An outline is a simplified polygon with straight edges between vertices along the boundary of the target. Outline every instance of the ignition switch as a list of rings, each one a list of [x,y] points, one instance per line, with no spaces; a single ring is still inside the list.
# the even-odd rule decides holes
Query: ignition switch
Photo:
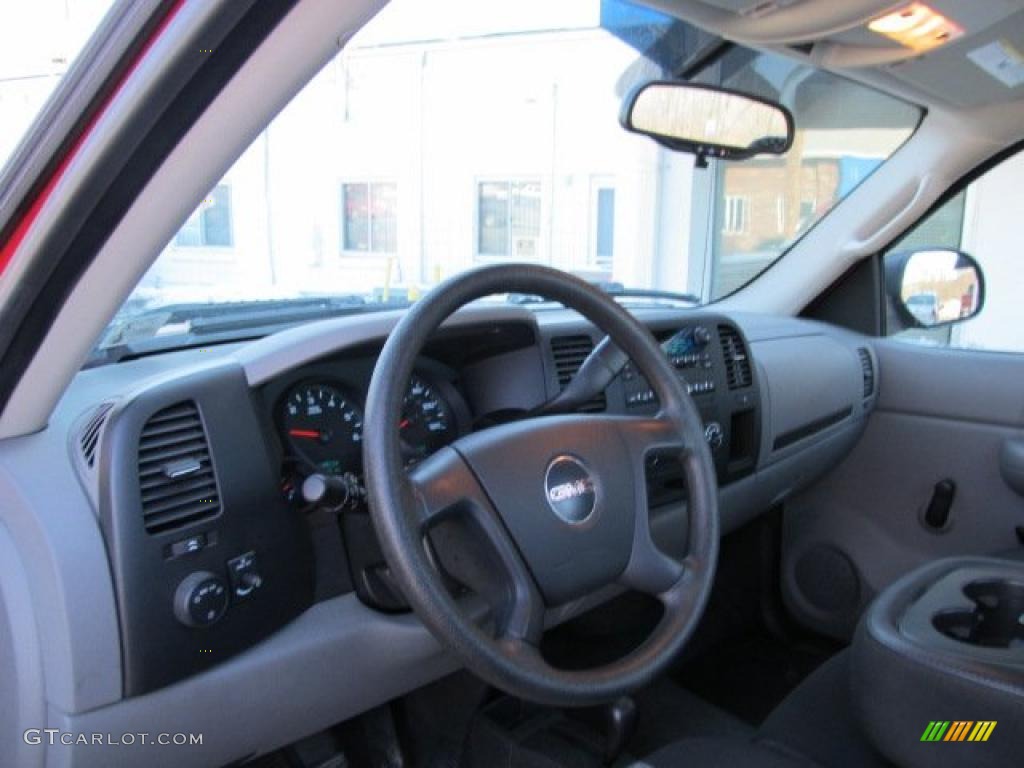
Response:
[[[719,449],[723,443],[724,435],[721,425],[717,422],[709,422],[705,428],[705,438],[712,451]]]

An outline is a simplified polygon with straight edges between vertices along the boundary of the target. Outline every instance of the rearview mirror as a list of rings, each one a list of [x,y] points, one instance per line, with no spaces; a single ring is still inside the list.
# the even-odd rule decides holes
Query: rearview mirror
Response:
[[[906,252],[885,254],[886,290],[898,311],[900,323],[903,327],[932,328],[950,325],[972,317],[980,312],[984,303],[984,281],[981,268],[973,258],[967,254],[953,249],[931,248]]]
[[[626,130],[648,136],[670,149],[696,154],[700,160],[710,157],[733,160],[747,158],[760,154],[784,154],[793,142],[794,124],[791,113],[783,106],[746,94],[718,87],[678,81],[650,81],[635,88],[625,98],[620,120]]]

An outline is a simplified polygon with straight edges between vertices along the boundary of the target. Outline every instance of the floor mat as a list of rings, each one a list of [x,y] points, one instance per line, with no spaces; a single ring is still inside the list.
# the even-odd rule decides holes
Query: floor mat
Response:
[[[686,663],[675,675],[676,682],[691,692],[753,726],[759,725],[784,698],[793,689],[831,655],[834,649],[808,645],[804,646],[788,644],[765,634],[720,644]]]

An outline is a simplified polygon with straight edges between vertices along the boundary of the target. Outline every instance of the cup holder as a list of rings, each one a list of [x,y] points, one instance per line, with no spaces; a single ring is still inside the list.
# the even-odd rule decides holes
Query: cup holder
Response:
[[[992,648],[1015,648],[1024,647],[1024,583],[999,579],[972,581],[963,588],[963,593],[975,604],[973,609],[956,608],[939,612],[932,619],[933,627],[944,635],[965,643]]]

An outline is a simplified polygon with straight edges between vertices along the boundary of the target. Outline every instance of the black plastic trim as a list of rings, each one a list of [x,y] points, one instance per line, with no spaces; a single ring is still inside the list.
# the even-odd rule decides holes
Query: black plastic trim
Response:
[[[313,602],[313,559],[308,529],[302,516],[287,507],[278,487],[278,466],[263,436],[260,418],[241,367],[230,362],[170,378],[115,406],[107,421],[99,463],[99,515],[111,565],[121,634],[124,696],[141,695],[208,668],[249,647],[292,620]],[[220,513],[156,534],[145,528],[138,472],[139,438],[147,422],[157,412],[186,400],[194,402],[202,419],[219,494]],[[253,551],[262,584],[251,594],[231,601],[223,618],[208,627],[190,628],[180,623],[174,613],[177,586],[189,575],[206,571],[230,582],[229,560]],[[202,545],[190,548],[187,541],[202,536]]]
[[[0,242],[5,242],[64,157],[81,135],[151,34],[173,8],[176,0],[120,0],[112,6],[81,53],[61,80],[0,172]]]
[[[852,406],[839,410],[794,429],[778,435],[773,442],[773,450],[779,450],[816,434],[830,427],[840,423],[853,414]]]

